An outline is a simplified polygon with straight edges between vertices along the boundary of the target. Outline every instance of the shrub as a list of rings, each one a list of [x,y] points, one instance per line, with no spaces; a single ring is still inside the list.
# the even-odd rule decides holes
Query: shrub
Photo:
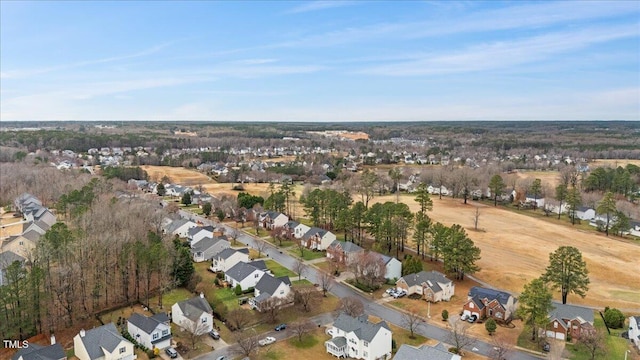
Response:
[[[605,322],[609,328],[613,328],[615,329],[622,328],[624,325],[625,317],[623,313],[619,310],[614,308],[606,308],[604,314],[604,318]]]
[[[449,316],[449,312],[445,309],[443,309],[441,314],[443,321],[447,321]]]
[[[459,352],[457,348],[455,347],[451,347],[447,350],[450,352],[454,354],[458,354]]]
[[[489,335],[493,335],[495,332],[497,328],[497,325],[494,319],[490,318],[486,321],[485,325],[485,329],[488,331]]]
[[[216,278],[222,280],[224,279],[224,273],[222,272],[217,272],[216,274]]]
[[[243,292],[240,284],[239,284],[235,287],[235,291],[234,289],[236,295],[238,296],[242,295]]]

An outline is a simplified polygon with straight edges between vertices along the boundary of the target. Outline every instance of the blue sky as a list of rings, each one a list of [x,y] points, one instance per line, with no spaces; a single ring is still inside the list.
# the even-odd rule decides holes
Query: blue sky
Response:
[[[413,1],[402,2],[366,1],[188,2],[0,1],[0,120],[107,120],[334,121],[507,120],[640,120],[640,1],[579,2],[471,1]]]

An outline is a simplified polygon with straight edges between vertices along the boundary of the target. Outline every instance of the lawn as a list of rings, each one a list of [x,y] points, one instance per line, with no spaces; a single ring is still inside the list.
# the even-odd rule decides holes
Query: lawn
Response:
[[[606,355],[607,358],[616,359],[620,359],[624,358],[625,352],[628,348],[628,341],[625,339],[619,336],[621,330],[612,330],[612,335],[608,335],[605,327],[604,322],[600,316],[596,314],[594,321],[594,325],[598,332],[605,334],[605,341],[607,350]],[[567,348],[573,356],[570,358],[579,360],[584,359],[590,359],[590,356],[587,350],[579,344],[575,344],[569,345],[568,343]]]
[[[396,342],[398,349],[402,344],[406,344],[414,346],[418,346],[426,342],[428,339],[418,334],[414,334],[414,338],[410,338],[410,331],[407,330],[389,323],[388,324],[392,332],[392,337]],[[369,321],[374,323],[378,323],[381,319],[374,316],[369,316]]]
[[[296,337],[294,337],[283,341],[279,341],[268,347],[259,349],[256,358],[260,360],[294,360],[303,359],[326,360],[336,359],[326,352],[324,342],[330,338],[324,334],[324,328],[320,328],[305,336],[301,345]]]
[[[322,251],[314,251],[307,249],[303,249],[302,252],[302,259],[307,260],[311,260],[326,257],[326,253]],[[289,249],[288,252],[294,256],[300,258],[301,256],[300,257],[301,252],[299,248],[294,248],[296,249]]]
[[[286,268],[280,264],[273,260],[266,260],[265,263],[268,269],[273,273],[274,277],[278,277],[285,276],[294,277],[298,275],[294,272]]]
[[[312,285],[312,284],[309,280],[305,279],[300,279],[302,280],[294,280],[292,281],[292,285],[293,287],[307,285]]]
[[[338,298],[330,294],[326,297],[322,297],[321,292],[319,292],[319,298],[321,301],[316,305],[311,307],[310,312],[305,312],[296,305],[288,307],[281,312],[278,318],[278,323],[285,323],[289,324],[298,320],[308,318],[324,313],[334,311],[337,307],[339,302]],[[257,312],[255,314],[260,317],[261,323],[254,328],[260,333],[267,331],[273,330],[274,324],[266,322],[266,318]]]
[[[286,240],[278,241],[272,237],[268,237],[270,238],[266,239],[268,242],[276,246],[276,247],[287,248],[292,246],[295,244],[294,241]]]
[[[213,296],[211,300],[213,302],[214,299],[220,301],[226,305],[228,310],[230,311],[241,307],[238,303],[238,296],[236,296],[234,290],[230,288],[215,288],[215,290],[211,292]],[[247,296],[246,294],[242,296]]]
[[[163,308],[161,309],[158,305],[158,296],[154,297],[149,300],[149,305],[154,312],[166,312],[170,311],[171,306],[176,303],[190,298],[196,296],[190,292],[186,289],[182,288],[176,288],[164,294],[162,297]]]
[[[522,331],[517,339],[517,346],[527,349],[539,352],[541,351],[541,346],[537,343],[531,340],[532,329],[530,325],[524,325]]]

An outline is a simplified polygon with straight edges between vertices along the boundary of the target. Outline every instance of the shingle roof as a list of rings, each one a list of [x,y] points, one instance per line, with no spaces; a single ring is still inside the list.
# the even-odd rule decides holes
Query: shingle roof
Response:
[[[58,360],[63,359],[67,356],[62,347],[59,343],[48,346],[44,346],[34,343],[30,343],[28,347],[20,349],[11,359],[16,360],[22,357],[23,360]]]
[[[401,277],[407,284],[410,287],[424,283],[435,292],[441,291],[442,290],[438,283],[446,284],[452,282],[445,275],[439,272],[435,271],[428,272],[426,271],[422,271],[418,273],[410,274]]]
[[[550,311],[549,316],[550,318],[565,319],[571,320],[574,319],[579,318],[591,324],[595,323],[594,322],[594,314],[593,310],[588,308],[572,305],[556,303],[552,303],[554,308]],[[565,324],[566,327],[566,321]]]
[[[427,345],[423,345],[419,347],[416,347],[405,344],[401,345],[393,359],[396,360],[418,360],[422,359],[435,360],[450,360],[460,358],[455,354],[451,353],[446,350],[444,350],[440,347],[441,343],[437,343],[439,344],[433,347]]]
[[[288,228],[292,229],[298,226],[299,224],[298,222],[291,220],[286,223],[285,224],[284,226]]]
[[[166,229],[166,230],[168,233],[172,233],[176,231],[179,228],[189,222],[190,222],[190,220],[182,218],[175,220],[168,225]]]
[[[239,251],[243,249],[238,250],[230,248],[227,248],[225,249],[216,255],[217,258],[225,259],[225,260],[229,258],[236,253],[239,252],[248,254],[248,250],[247,248],[247,252],[241,251]]]
[[[20,235],[21,236],[25,238],[34,242],[36,242],[40,239],[41,235],[36,231],[34,230],[30,230]]]
[[[246,278],[258,269],[253,266],[243,262],[239,262],[225,272],[225,275],[239,282]]]
[[[480,299],[487,299],[490,301],[496,299],[501,305],[506,306],[507,303],[511,295],[508,293],[497,290],[473,286],[469,291],[468,296],[472,298],[476,297]]]
[[[133,313],[127,321],[146,333],[150,334],[163,322],[158,320],[157,318],[152,317],[148,317],[137,313]]]
[[[282,278],[276,278],[270,275],[265,274],[256,285],[255,288],[259,290],[261,295],[265,293],[270,294],[268,295],[273,295],[277,288],[284,282]]]
[[[11,251],[6,251],[1,253],[0,254],[0,269],[5,269],[9,267],[10,265],[16,261],[24,262],[25,260],[23,257]]]
[[[79,337],[84,346],[90,358],[93,359],[99,358],[104,356],[103,348],[112,353],[118,345],[123,341],[128,342],[118,331],[113,323],[109,323],[102,326],[86,331],[84,337]]]
[[[191,250],[192,254],[193,253],[200,251],[204,251],[214,246],[220,242],[223,241],[227,241],[220,238],[217,238],[205,237],[194,245]]]
[[[347,333],[352,332],[361,340],[370,342],[375,336],[379,332],[380,328],[384,328],[390,330],[386,322],[382,321],[376,324],[374,324],[368,321],[368,315],[363,315],[356,318],[350,316],[342,312],[335,321],[333,326]]]
[[[340,337],[336,337],[329,340],[328,341],[333,343],[336,347],[341,348],[347,345],[347,341],[345,337],[339,336]]]
[[[253,266],[258,269],[263,271],[267,271],[268,269],[264,260],[257,260],[247,263],[252,266]]]
[[[212,312],[212,308],[205,298],[200,296],[197,296],[190,299],[182,301],[177,303],[183,313],[183,315],[193,321],[198,320],[201,316],[203,312],[210,313]]]
[[[166,313],[162,312],[157,314],[156,314],[151,317],[152,318],[161,323],[169,323],[171,319],[168,317]]]
[[[342,250],[346,253],[358,252],[364,249],[352,242],[347,242],[335,240],[331,243],[330,247],[335,247],[339,245],[341,246]]]

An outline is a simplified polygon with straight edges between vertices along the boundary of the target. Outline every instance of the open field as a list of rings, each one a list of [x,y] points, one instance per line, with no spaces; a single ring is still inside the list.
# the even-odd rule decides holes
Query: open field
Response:
[[[614,238],[607,238],[602,234],[572,229],[570,225],[556,224],[522,214],[471,202],[467,205],[463,204],[461,199],[445,198],[441,200],[434,196],[434,210],[429,214],[433,220],[449,225],[457,223],[468,229],[473,229],[473,215],[476,206],[482,206],[479,226],[485,232],[467,231],[470,237],[482,251],[480,263],[481,271],[475,275],[481,280],[485,281],[496,287],[519,293],[525,283],[541,275],[547,266],[549,253],[564,245],[575,246],[581,251],[589,269],[591,282],[590,289],[585,299],[570,294],[568,298],[568,302],[602,307],[609,306],[625,309],[640,309],[640,273],[627,271],[634,267],[635,260],[640,252],[640,246]],[[413,212],[419,208],[412,196],[403,196],[400,201],[406,201]],[[374,198],[373,202],[395,201],[395,195]],[[554,292],[554,299],[560,299],[559,292]]]
[[[559,172],[555,171],[519,171],[515,174],[518,176],[519,182],[524,180],[527,181],[532,181],[536,179],[540,179],[543,186],[555,188],[559,183],[560,179],[559,176]]]
[[[624,167],[628,164],[632,164],[640,167],[640,159],[597,159],[592,162],[588,165],[593,168],[594,167],[608,166],[615,167],[621,166]]]
[[[158,166],[145,165],[140,167],[147,172],[150,179],[154,181],[160,181],[165,175],[169,177],[172,182],[189,186],[193,186],[208,183],[212,181],[205,175],[197,171],[180,167]]]

